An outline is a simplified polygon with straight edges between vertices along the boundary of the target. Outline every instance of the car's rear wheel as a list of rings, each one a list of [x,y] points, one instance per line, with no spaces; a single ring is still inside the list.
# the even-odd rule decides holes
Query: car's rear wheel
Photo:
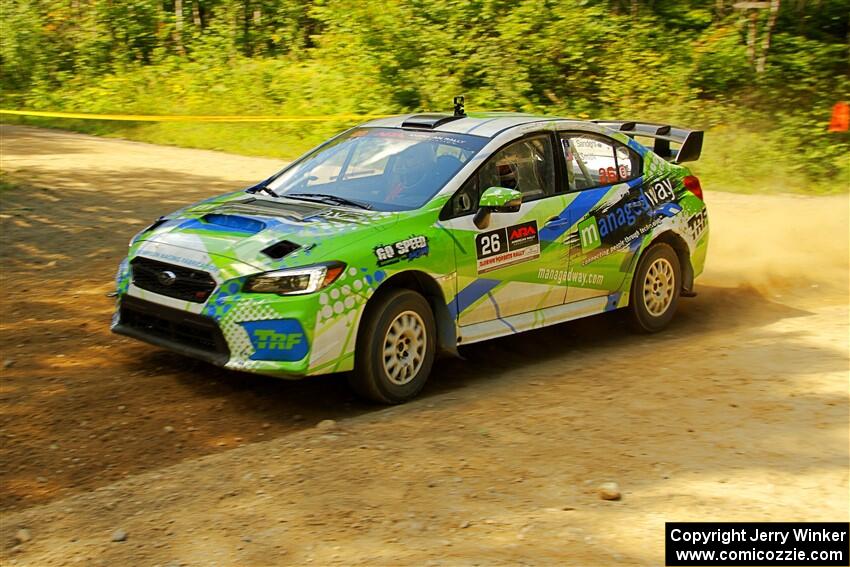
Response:
[[[669,324],[676,312],[681,286],[681,267],[676,252],[667,243],[657,243],[650,246],[643,254],[634,275],[631,289],[630,308],[631,321],[634,328],[641,332],[650,333],[662,330]]]
[[[355,356],[355,368],[349,379],[352,388],[360,395],[370,400],[385,403],[400,403],[411,399],[421,391],[431,371],[436,351],[436,329],[433,314],[427,300],[416,292],[404,289],[395,289],[374,298],[361,321]]]

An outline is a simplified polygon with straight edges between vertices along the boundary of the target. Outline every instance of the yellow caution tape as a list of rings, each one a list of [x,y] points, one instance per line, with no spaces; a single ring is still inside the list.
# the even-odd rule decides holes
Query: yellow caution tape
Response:
[[[0,109],[0,114],[42,117],[92,120],[163,122],[299,122],[336,121],[351,122],[386,117],[392,115],[358,114],[347,114],[316,116],[273,116],[269,115],[245,116],[213,116],[191,115],[135,115],[113,114],[99,114],[37,111],[9,110]]]

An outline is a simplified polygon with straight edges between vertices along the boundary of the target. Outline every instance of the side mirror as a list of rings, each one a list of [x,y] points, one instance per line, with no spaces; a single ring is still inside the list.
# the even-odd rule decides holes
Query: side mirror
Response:
[[[504,213],[519,212],[522,201],[522,193],[516,190],[500,187],[490,187],[482,193],[479,203],[479,208],[473,219],[474,224],[480,229],[486,228],[489,224],[490,216],[491,213]]]

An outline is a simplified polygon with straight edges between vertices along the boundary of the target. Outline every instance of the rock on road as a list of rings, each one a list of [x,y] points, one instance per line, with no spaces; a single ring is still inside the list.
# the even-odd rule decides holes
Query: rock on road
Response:
[[[465,360],[440,360],[422,398],[401,407],[381,408],[356,402],[338,375],[291,383],[228,372],[108,333],[112,276],[131,236],[157,216],[194,201],[260,180],[281,166],[278,161],[151,145],[33,128],[2,126],[0,208],[2,297],[0,301],[0,440],[0,562],[11,565],[283,565],[662,564],[664,521],[848,520],[848,197],[752,196],[720,192],[703,178],[713,231],[707,270],[668,331],[654,336],[632,336],[614,316],[602,316],[465,348]],[[616,485],[619,500],[602,500],[599,489]],[[315,428],[325,418],[337,421],[334,427]]]

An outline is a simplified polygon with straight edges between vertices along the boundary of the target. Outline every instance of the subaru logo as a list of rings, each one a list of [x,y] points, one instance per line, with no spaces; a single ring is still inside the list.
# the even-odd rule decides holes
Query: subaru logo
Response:
[[[157,278],[160,284],[164,286],[170,286],[174,284],[177,279],[177,275],[173,272],[168,270],[164,270],[157,274]]]

